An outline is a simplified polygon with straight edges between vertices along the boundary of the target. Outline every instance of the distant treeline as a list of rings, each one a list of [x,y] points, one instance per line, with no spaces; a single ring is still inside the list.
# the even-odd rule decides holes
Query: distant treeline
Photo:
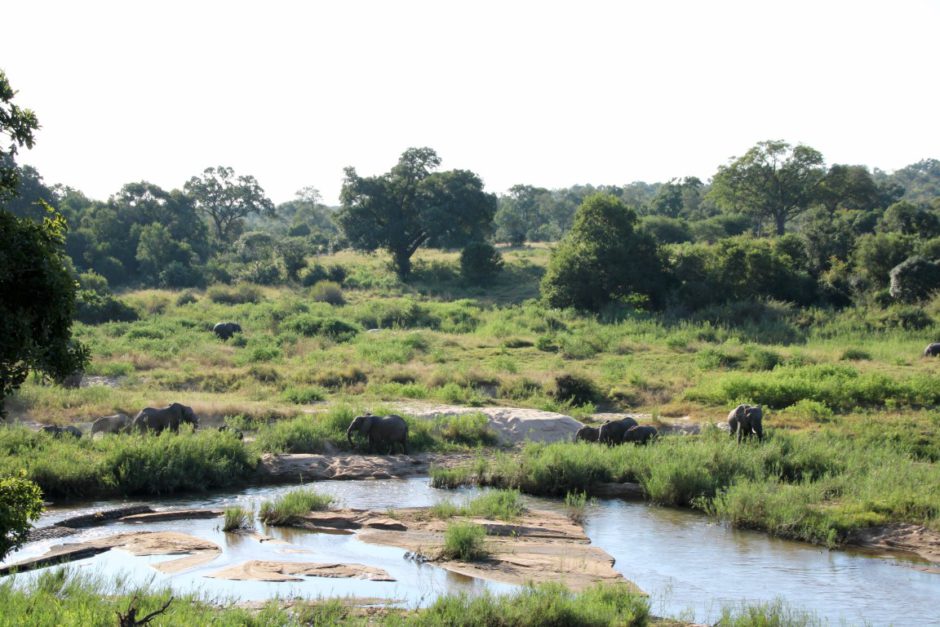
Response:
[[[110,287],[203,287],[209,284],[243,281],[261,284],[312,283],[338,276],[312,262],[317,254],[349,247],[365,250],[389,249],[403,279],[410,273],[409,257],[418,246],[443,246],[474,250],[479,268],[496,273],[501,265],[484,241],[520,244],[530,241],[558,241],[571,233],[577,212],[587,197],[600,193],[614,198],[634,216],[631,229],[654,246],[643,245],[623,262],[646,268],[651,262],[636,255],[656,255],[654,264],[670,277],[658,290],[645,290],[649,302],[671,302],[693,310],[717,301],[770,298],[802,303],[846,304],[862,297],[887,302],[900,298],[910,300],[931,292],[940,253],[940,160],[926,159],[891,173],[850,165],[825,165],[821,154],[811,148],[767,140],[719,168],[708,183],[691,176],[662,183],[637,182],[621,186],[582,185],[553,190],[518,184],[497,199],[483,192],[479,177],[468,171],[433,172],[440,161],[431,149],[409,149],[389,174],[364,179],[348,168],[342,207],[327,207],[314,187],[303,188],[294,200],[275,206],[252,176],[237,176],[227,167],[211,168],[171,192],[147,182],[129,183],[105,201],[87,198],[81,191],[60,185],[47,185],[33,167],[19,165],[19,194],[2,200],[2,206],[19,217],[43,218],[47,203],[64,215],[69,226],[65,248],[77,274],[99,274]],[[918,280],[890,291],[892,270],[906,262]],[[630,298],[626,286],[600,300]]]

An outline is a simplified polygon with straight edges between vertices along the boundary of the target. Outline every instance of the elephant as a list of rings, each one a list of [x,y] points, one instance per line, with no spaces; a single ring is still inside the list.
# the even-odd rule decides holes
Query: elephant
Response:
[[[387,444],[393,452],[396,443],[401,443],[403,452],[407,455],[407,447],[408,427],[407,422],[401,417],[396,415],[378,416],[368,414],[354,418],[346,430],[347,438],[352,446],[352,434],[355,430],[368,439],[368,449],[371,454],[376,445]]]
[[[627,417],[614,421],[607,421],[599,428],[598,437],[598,442],[604,443],[610,445],[622,443],[624,435],[629,429],[638,425],[637,421],[631,417]]]
[[[178,432],[180,424],[184,422],[192,424],[194,428],[198,426],[198,418],[190,407],[178,403],[174,403],[166,407],[160,409],[148,407],[140,411],[134,418],[132,422],[132,430],[141,433],[152,432],[157,434],[166,429]]]
[[[60,427],[57,425],[46,425],[41,428],[41,431],[49,434],[56,438],[58,438],[64,434],[66,434],[78,438],[82,438],[82,432],[76,427],[70,425],[65,427]]]
[[[738,443],[756,433],[758,441],[762,441],[763,437],[762,422],[763,414],[761,405],[753,406],[745,404],[741,404],[729,413],[728,422],[730,429],[730,433],[733,438],[736,434]]]
[[[213,327],[213,331],[217,336],[220,339],[224,341],[227,340],[237,333],[241,333],[242,329],[238,323],[232,322],[218,322]]]
[[[90,433],[93,435],[97,433],[108,434],[116,434],[128,432],[131,425],[131,421],[129,417],[123,413],[119,413],[114,415],[102,417],[95,420],[92,425]]]
[[[648,425],[641,426],[631,427],[623,435],[623,442],[632,442],[635,444],[648,444],[654,440],[659,434],[655,427]]]
[[[931,343],[925,348],[923,353],[924,357],[936,357],[940,356],[940,342]]]
[[[583,426],[575,433],[575,441],[581,440],[591,442],[598,442],[599,428],[588,426]]]

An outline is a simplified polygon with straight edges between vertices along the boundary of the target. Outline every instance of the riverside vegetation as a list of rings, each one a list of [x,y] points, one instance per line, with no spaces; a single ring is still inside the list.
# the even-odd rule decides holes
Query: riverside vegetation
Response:
[[[246,482],[261,453],[346,451],[345,428],[360,410],[398,412],[387,404],[420,400],[475,405],[495,403],[562,411],[587,420],[599,408],[650,412],[654,422],[685,415],[706,425],[718,422],[738,402],[761,403],[767,410],[768,442],[738,447],[716,429],[692,437],[664,437],[655,446],[607,448],[571,443],[526,446],[520,453],[500,453],[463,470],[436,470],[435,481],[450,486],[470,479],[557,497],[588,490],[594,482],[637,481],[656,503],[689,505],[739,524],[816,542],[837,543],[855,528],[895,521],[915,522],[940,530],[940,414],[939,360],[921,358],[924,343],[940,335],[940,299],[921,306],[859,307],[840,310],[798,309],[773,301],[727,306],[691,317],[624,310],[596,316],[548,308],[532,299],[549,251],[539,246],[504,250],[506,270],[488,289],[464,285],[456,274],[457,255],[438,252],[417,253],[411,283],[401,283],[382,256],[341,252],[321,262],[343,266],[348,278],[341,305],[312,301],[306,289],[219,285],[205,292],[134,291],[120,297],[139,316],[135,322],[76,323],[75,335],[93,349],[87,375],[110,378],[116,385],[68,389],[30,380],[7,402],[10,412],[62,424],[176,399],[252,434],[244,443],[229,433],[207,430],[155,437],[128,436],[72,441],[14,427],[0,430],[0,475],[24,471],[51,497],[156,494],[230,486]],[[462,451],[495,443],[482,414],[425,421],[407,417],[413,450]],[[224,343],[210,332],[215,321],[237,319],[245,331]]]

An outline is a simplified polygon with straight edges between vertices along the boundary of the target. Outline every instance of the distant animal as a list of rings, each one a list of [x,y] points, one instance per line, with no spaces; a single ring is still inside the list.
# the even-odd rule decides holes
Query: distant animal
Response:
[[[229,339],[236,333],[241,333],[242,329],[238,323],[232,322],[218,322],[213,327],[213,332],[216,334],[218,338],[224,341]]]
[[[582,440],[592,442],[597,442],[599,435],[599,427],[583,426],[575,433],[575,441]]]
[[[239,440],[243,440],[244,436],[243,432],[228,425],[223,425],[217,428],[219,432],[227,433],[231,433]]]
[[[658,431],[655,427],[648,425],[636,426],[627,430],[623,437],[623,443],[630,442],[636,444],[642,444],[644,445],[649,443],[658,436]]]
[[[388,447],[390,451],[394,451],[396,444],[401,444],[403,452],[407,455],[408,424],[402,417],[396,415],[378,416],[367,414],[362,416],[357,416],[350,424],[346,432],[350,445],[352,445],[352,434],[357,431],[363,436],[367,438],[368,444],[368,450],[371,454],[376,447]]]
[[[79,388],[84,374],[81,370],[70,374],[57,381],[60,385],[66,388],[73,389]]]
[[[131,427],[132,431],[143,433],[150,432],[158,434],[167,429],[177,432],[181,423],[189,423],[198,428],[198,418],[190,407],[177,403],[173,403],[165,408],[156,408],[148,407],[142,410],[134,417]]]
[[[752,435],[756,435],[759,441],[763,440],[762,422],[763,414],[761,405],[751,406],[747,404],[741,404],[729,413],[728,422],[730,429],[730,433],[732,437],[736,436],[739,443],[743,440],[748,438]]]
[[[940,342],[931,343],[925,348],[923,353],[924,357],[936,357],[940,356]]]
[[[82,431],[73,426],[60,427],[57,425],[46,425],[41,428],[42,432],[47,433],[56,438],[58,438],[65,434],[78,438],[82,438]]]
[[[619,444],[623,442],[623,437],[627,430],[638,425],[636,420],[629,416],[619,420],[605,422],[599,429],[598,438],[598,442],[610,445]]]
[[[108,434],[114,434],[125,433],[130,429],[131,423],[131,419],[123,413],[119,413],[114,415],[106,416],[96,419],[92,424],[90,433],[93,435],[97,433]]]

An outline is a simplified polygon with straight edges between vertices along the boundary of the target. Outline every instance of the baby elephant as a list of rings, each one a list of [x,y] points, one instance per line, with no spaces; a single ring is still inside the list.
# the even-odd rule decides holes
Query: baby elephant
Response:
[[[636,426],[628,429],[623,438],[623,442],[631,442],[644,445],[649,443],[658,436],[658,432],[656,428],[648,425]]]
[[[599,435],[599,427],[583,426],[575,433],[575,441],[581,440],[591,442],[597,442]]]
[[[124,433],[128,431],[130,427],[131,421],[129,417],[123,413],[119,413],[114,415],[102,417],[95,420],[92,425],[90,433],[93,435],[98,433],[107,434],[115,434]]]
[[[81,438],[82,432],[76,427],[70,425],[65,427],[60,427],[56,425],[46,425],[41,428],[42,431],[51,435],[57,439],[63,435],[69,435],[76,438]]]
[[[213,331],[217,336],[220,339],[224,341],[229,339],[236,333],[242,332],[242,329],[238,323],[232,322],[219,322],[214,325]]]
[[[925,348],[923,353],[924,357],[936,357],[940,356],[940,342],[935,342],[930,344]]]
[[[738,443],[754,434],[757,436],[758,440],[762,441],[763,436],[762,425],[762,419],[763,415],[761,406],[751,406],[743,403],[729,413],[728,422],[730,429],[730,433],[733,438],[736,434]]]
[[[624,435],[629,429],[638,425],[635,419],[631,417],[626,417],[620,420],[606,422],[600,427],[598,435],[598,442],[604,443],[609,445],[620,444],[624,441],[623,439]]]

